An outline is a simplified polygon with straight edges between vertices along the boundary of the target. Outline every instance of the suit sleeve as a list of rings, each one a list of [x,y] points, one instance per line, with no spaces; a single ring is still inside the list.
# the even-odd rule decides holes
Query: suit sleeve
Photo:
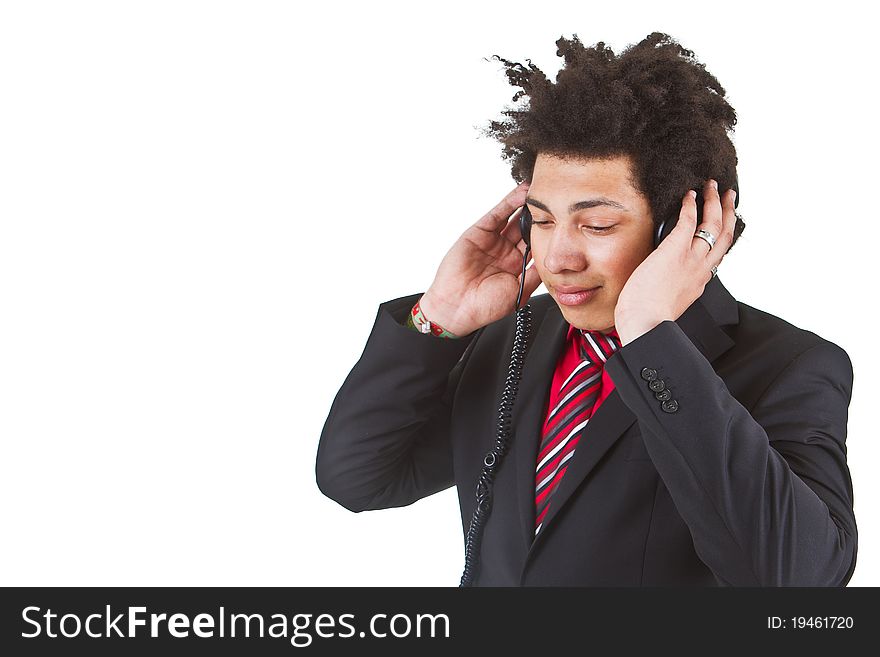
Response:
[[[450,425],[452,402],[469,350],[481,330],[459,338],[443,338],[421,333],[405,326],[406,317],[421,293],[381,303],[363,354],[348,375],[334,399],[320,437],[316,462],[316,483],[323,494],[353,512],[404,506],[449,487],[454,483],[450,437]]]
[[[619,349],[605,365],[623,401],[637,415],[646,448],[691,533],[697,553],[722,584],[737,586],[845,586],[853,574],[857,551],[857,530],[853,507],[853,489],[846,458],[847,419],[853,381],[852,363],[843,348],[824,340],[803,351],[776,376],[750,412],[740,404],[678,324],[668,319]],[[678,404],[664,407],[648,384],[652,369],[664,381]]]

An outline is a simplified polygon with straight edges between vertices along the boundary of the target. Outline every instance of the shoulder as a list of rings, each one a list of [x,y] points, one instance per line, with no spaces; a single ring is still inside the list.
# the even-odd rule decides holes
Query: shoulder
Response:
[[[725,328],[737,344],[725,358],[728,364],[763,363],[762,371],[768,385],[779,380],[799,380],[804,383],[815,378],[834,381],[847,391],[851,390],[853,375],[852,362],[847,352],[839,345],[812,331],[803,328],[770,313],[738,301],[739,324]]]
[[[529,310],[527,314],[514,312],[511,304],[511,311],[503,317],[479,329],[475,333],[471,350],[482,355],[475,360],[483,361],[495,359],[507,361],[510,356],[510,350],[516,335],[518,321],[522,321],[527,327],[526,332],[528,336],[526,351],[530,350],[544,322],[549,318],[559,322],[564,321],[554,299],[547,293],[531,295],[527,305]]]
[[[810,330],[797,326],[786,320],[770,313],[741,302],[737,302],[739,313],[739,323],[733,327],[726,327],[732,329],[731,336],[738,345],[749,346],[771,360],[792,360],[811,349],[834,354],[849,361],[848,353],[840,346]]]
[[[530,311],[531,323],[533,327],[540,324],[546,318],[548,313],[554,313],[557,319],[561,317],[561,313],[558,308],[555,301],[549,293],[544,293],[531,296],[527,304]],[[511,303],[511,310],[508,314],[483,328],[482,331],[494,337],[511,333],[514,329],[517,321],[517,313],[512,311],[513,303]]]

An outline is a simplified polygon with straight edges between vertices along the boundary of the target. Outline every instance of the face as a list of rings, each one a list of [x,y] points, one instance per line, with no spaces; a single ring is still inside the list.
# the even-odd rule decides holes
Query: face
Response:
[[[564,159],[540,153],[537,158],[526,202],[532,215],[531,246],[534,263],[544,284],[568,322],[580,329],[608,332],[614,328],[614,313],[618,297],[632,272],[653,250],[653,224],[649,201],[630,184],[631,160],[625,156],[604,160],[582,159]],[[585,299],[564,292],[565,288],[598,288]]]

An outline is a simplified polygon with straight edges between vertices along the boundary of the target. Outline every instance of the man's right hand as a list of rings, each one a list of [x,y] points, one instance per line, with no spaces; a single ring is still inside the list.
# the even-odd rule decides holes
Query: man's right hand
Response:
[[[420,306],[427,318],[458,336],[462,337],[511,313],[519,290],[523,258],[526,248],[520,231],[519,218],[528,190],[528,182],[523,182],[507,194],[503,200],[462,234],[442,260],[431,286],[420,299]],[[519,308],[524,307],[541,282],[535,266],[526,269],[523,293]]]

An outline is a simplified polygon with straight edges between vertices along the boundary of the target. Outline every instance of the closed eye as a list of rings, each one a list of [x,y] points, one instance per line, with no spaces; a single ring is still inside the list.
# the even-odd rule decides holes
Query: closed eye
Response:
[[[612,229],[614,226],[601,227],[593,226],[586,226],[596,232],[604,232]],[[534,225],[540,226],[549,224],[551,222],[543,221],[537,221],[533,220],[532,223]]]

